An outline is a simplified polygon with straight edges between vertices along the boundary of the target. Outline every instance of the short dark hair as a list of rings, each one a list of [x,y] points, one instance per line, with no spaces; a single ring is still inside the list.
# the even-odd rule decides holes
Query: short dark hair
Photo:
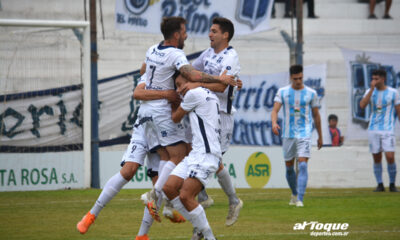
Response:
[[[289,70],[290,74],[291,75],[301,73],[303,72],[303,68],[302,65],[292,65]]]
[[[337,115],[333,114],[330,114],[328,117],[328,122],[332,120],[334,120],[338,121],[338,119]]]
[[[386,78],[386,70],[382,68],[377,69],[373,70],[371,75],[379,76],[384,78],[385,80]]]
[[[161,23],[160,28],[165,40],[170,39],[173,35],[175,32],[179,32],[181,29],[181,24],[186,24],[186,20],[182,17],[178,17],[172,16],[174,17],[164,17]]]
[[[229,19],[221,17],[217,17],[213,19],[212,23],[215,24],[219,25],[220,29],[221,29],[222,33],[228,32],[229,36],[228,37],[228,42],[231,40],[234,34],[234,26],[232,22]]]

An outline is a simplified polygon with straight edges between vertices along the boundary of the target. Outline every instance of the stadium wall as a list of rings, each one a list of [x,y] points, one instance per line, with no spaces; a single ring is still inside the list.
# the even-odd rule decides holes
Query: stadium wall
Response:
[[[62,152],[60,153],[34,153],[16,154],[12,153],[0,155],[0,191],[26,191],[51,190],[77,188],[84,188],[83,152]],[[316,147],[312,149],[312,157],[309,162],[309,176],[308,187],[315,188],[349,188],[372,187],[376,185],[372,167],[372,159],[367,146],[361,147],[326,147],[318,151]],[[254,147],[232,146],[224,156],[223,160],[232,178],[236,188],[288,188],[285,176],[285,168],[281,147]],[[100,151],[100,184],[102,188],[108,179],[121,169],[119,165],[124,151]],[[146,189],[151,188],[150,178],[146,176],[147,167],[142,167],[131,181],[124,188],[133,188]],[[384,162],[383,174],[384,184],[388,186],[388,177],[386,167],[386,162]],[[214,176],[209,184],[208,188],[220,188]],[[395,152],[400,153],[400,149],[398,145]],[[400,185],[399,177],[395,185]]]

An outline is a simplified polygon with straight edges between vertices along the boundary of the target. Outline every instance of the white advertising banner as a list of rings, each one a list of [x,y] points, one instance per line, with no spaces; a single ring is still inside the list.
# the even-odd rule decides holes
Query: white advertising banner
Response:
[[[254,147],[232,146],[223,157],[223,162],[229,173],[236,188],[286,188],[287,184],[285,176],[285,164],[283,159],[283,155],[281,147]],[[122,151],[111,151],[109,152],[101,152],[100,157],[100,185],[102,189],[108,180],[121,169],[119,164],[124,152]],[[147,170],[146,166],[142,166],[130,182],[124,188],[132,188],[147,189],[152,188],[151,180],[146,174]],[[221,188],[215,175],[206,187],[208,188]]]
[[[185,18],[187,22],[187,30],[189,37],[194,36],[207,36],[214,17],[224,17],[230,19],[233,23],[235,27],[235,34],[240,35],[244,35],[267,30],[269,29],[269,23],[273,0],[228,0],[222,1],[200,0],[116,0],[115,19],[117,29],[139,32],[156,33],[160,33],[160,24],[163,17],[176,16],[181,16]]]
[[[23,191],[52,190],[76,188],[84,188],[83,152],[62,152],[60,153],[28,153],[22,154],[14,153],[0,154],[0,192],[7,191]]]
[[[274,98],[278,89],[289,84],[289,72],[278,73],[265,75],[240,75],[243,82],[243,88],[237,92],[233,104],[237,111],[234,116],[235,122],[232,139],[232,144],[239,145],[249,145],[262,146],[281,145],[281,139],[272,133],[271,114],[274,103]],[[326,70],[326,64],[320,64],[318,65],[312,65],[304,67],[304,84],[316,90],[321,107],[320,111],[323,135],[323,144],[331,144],[330,136],[326,119],[325,94]],[[314,130],[313,141],[316,144],[317,134]],[[280,111],[278,120],[282,120],[283,113]]]
[[[347,127],[348,131],[346,136],[350,140],[356,140],[367,139],[367,129],[369,122],[371,111],[370,105],[363,109],[360,108],[359,104],[366,90],[370,87],[371,75],[372,71],[379,68],[383,68],[387,71],[386,85],[396,89],[400,92],[400,54],[385,53],[377,52],[370,52],[341,48],[347,69],[347,73],[349,94],[349,118]],[[396,120],[396,128],[395,133],[397,137],[400,137],[400,130],[399,121]]]
[[[52,89],[31,93],[24,93],[4,96],[0,96],[3,100],[0,103],[0,146],[25,147],[57,146],[58,147],[82,144],[82,125],[83,121],[82,102],[82,92],[80,86],[73,86],[57,89]],[[99,137],[101,141],[113,139],[130,134],[132,129],[135,107],[138,103],[132,99],[135,74],[128,75],[99,81],[98,88],[99,110]],[[7,149],[1,151],[7,152]]]

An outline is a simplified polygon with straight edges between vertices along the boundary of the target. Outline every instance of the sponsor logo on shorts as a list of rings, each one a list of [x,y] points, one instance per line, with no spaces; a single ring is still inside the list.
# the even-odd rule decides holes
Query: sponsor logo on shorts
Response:
[[[245,177],[247,182],[250,186],[252,188],[263,188],[268,182],[270,178],[271,174],[271,165],[270,161],[268,157],[265,153],[261,152],[254,152],[248,159],[245,168]]]
[[[350,233],[347,231],[349,228],[349,224],[347,223],[321,223],[317,221],[311,221],[309,222],[305,221],[302,223],[295,223],[293,229],[295,231],[299,231],[310,230],[310,236],[333,236],[335,237],[346,236]]]

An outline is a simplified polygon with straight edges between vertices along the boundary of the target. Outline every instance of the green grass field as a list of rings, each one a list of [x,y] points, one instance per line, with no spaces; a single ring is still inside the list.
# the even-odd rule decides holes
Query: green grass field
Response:
[[[237,223],[231,227],[225,227],[224,223],[228,208],[226,197],[220,189],[210,189],[209,193],[216,203],[206,211],[211,227],[219,240],[228,239],[262,240],[271,239],[400,239],[400,194],[394,193],[374,193],[369,189],[307,189],[304,208],[297,208],[288,205],[290,193],[288,189],[238,189],[238,195],[244,202],[244,207]],[[0,239],[39,239],[43,240],[78,239],[133,239],[138,231],[144,209],[138,197],[146,190],[122,190],[103,210],[90,229],[85,235],[80,235],[75,228],[76,224],[81,218],[92,206],[101,190],[72,190],[29,192],[12,192],[0,193]],[[154,223],[149,235],[152,240],[171,239],[190,239],[192,227],[190,223],[173,224],[164,218],[162,223]],[[348,236],[335,237],[310,236],[310,229],[294,231],[294,225],[305,221],[317,221],[321,223],[349,223]]]

